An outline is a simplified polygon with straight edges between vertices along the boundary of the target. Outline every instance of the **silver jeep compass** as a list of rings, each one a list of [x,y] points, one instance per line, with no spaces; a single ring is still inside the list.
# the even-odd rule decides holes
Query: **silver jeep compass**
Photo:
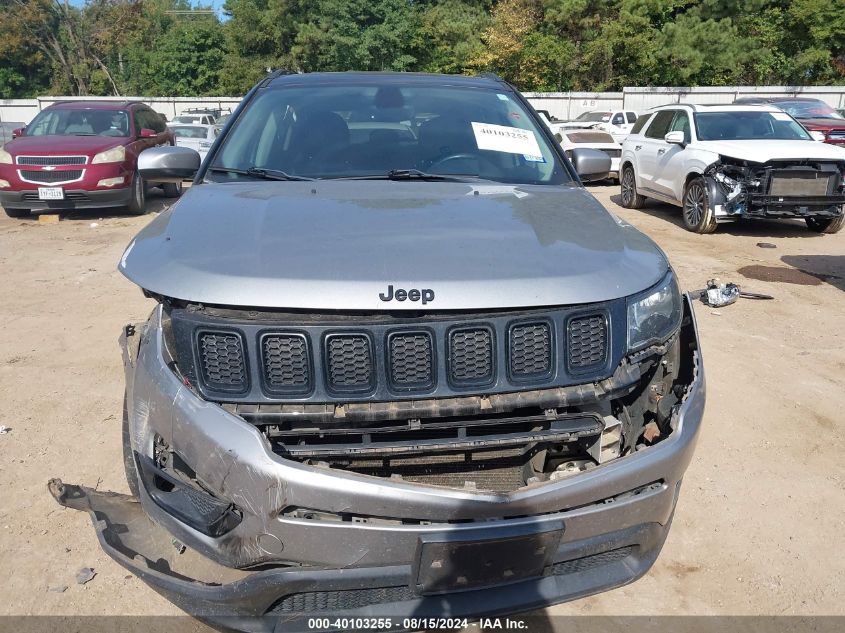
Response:
[[[611,160],[596,150],[575,150],[570,163],[525,98],[499,78],[380,73],[290,74],[272,73],[248,94],[200,166],[198,154],[187,148],[163,147],[143,152],[138,169],[148,181],[194,180],[189,192],[132,239],[118,265],[121,272],[158,303],[146,323],[125,326],[122,341],[126,380],[123,434],[126,473],[133,496],[100,492],[52,479],[49,488],[60,504],[90,512],[101,544],[111,557],[191,614],[226,627],[257,631],[331,628],[335,616],[377,618],[380,630],[410,628],[428,616],[470,618],[519,612],[595,593],[633,581],[650,569],[664,542],[701,422],[706,391],[690,297],[682,295],[666,257],[650,239],[606,211],[580,183],[606,177]]]

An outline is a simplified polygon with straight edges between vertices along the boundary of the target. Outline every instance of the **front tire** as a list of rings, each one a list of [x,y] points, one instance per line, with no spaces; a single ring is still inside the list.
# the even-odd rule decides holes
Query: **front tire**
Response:
[[[626,165],[623,169],[620,180],[621,198],[621,203],[624,208],[635,209],[639,209],[643,207],[645,203],[645,197],[637,193],[635,176],[634,171],[632,166]]]
[[[808,217],[804,219],[809,229],[814,232],[825,234],[834,234],[839,232],[845,225],[845,212],[837,218],[826,218]]]
[[[687,184],[684,194],[682,212],[684,224],[688,230],[701,234],[713,233],[716,229],[717,225],[714,211],[711,207],[707,187],[703,178],[697,176]]]
[[[31,214],[29,209],[12,208],[3,208],[6,215],[10,218],[22,218],[27,217]]]
[[[183,192],[183,182],[177,183],[165,183],[161,186],[164,194],[167,198],[177,198],[181,196]]]
[[[146,185],[137,170],[133,177],[131,187],[131,195],[130,200],[127,206],[128,212],[133,215],[143,215],[146,211],[145,207],[146,189]]]

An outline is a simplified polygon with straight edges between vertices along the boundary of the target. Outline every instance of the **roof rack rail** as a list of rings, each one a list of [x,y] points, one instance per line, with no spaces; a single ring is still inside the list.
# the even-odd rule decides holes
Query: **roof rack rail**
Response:
[[[504,79],[497,74],[489,71],[478,73],[478,77],[492,79],[498,81],[502,83],[508,83]]]
[[[276,78],[282,76],[298,74],[296,72],[286,68],[280,68],[276,69],[269,69],[267,74],[260,84],[261,86],[265,86],[271,81]]]

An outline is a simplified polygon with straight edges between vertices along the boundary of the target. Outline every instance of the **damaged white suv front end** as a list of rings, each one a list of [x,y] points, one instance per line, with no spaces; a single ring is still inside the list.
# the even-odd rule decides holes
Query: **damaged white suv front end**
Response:
[[[843,226],[843,204],[845,200],[845,149],[815,141],[805,129],[787,113],[769,106],[700,106],[680,105],[660,107],[653,114],[642,117],[623,146],[621,183],[622,203],[626,208],[640,208],[648,197],[682,207],[684,224],[691,232],[712,233],[718,224],[743,219],[772,218],[803,218],[811,231],[837,233]]]

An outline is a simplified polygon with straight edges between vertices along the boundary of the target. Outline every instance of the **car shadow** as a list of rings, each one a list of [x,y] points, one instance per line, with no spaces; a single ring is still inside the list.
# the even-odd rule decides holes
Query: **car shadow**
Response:
[[[821,234],[809,230],[803,220],[797,219],[785,219],[781,220],[769,219],[756,219],[752,220],[743,220],[721,224],[717,228],[716,233],[726,233],[739,236],[749,236],[779,238],[804,238],[821,237]],[[681,208],[651,199],[647,199],[644,207],[636,211],[664,221],[686,231],[681,215]],[[621,206],[621,193],[610,196],[611,201]]]
[[[799,271],[829,284],[845,292],[845,255],[786,255],[781,257],[781,261]]]
[[[63,220],[88,220],[96,218],[120,218],[143,217],[128,212],[125,207],[108,207],[108,208],[64,210],[58,213]],[[158,214],[168,208],[179,199],[165,197],[163,191],[158,188],[148,188],[146,195],[144,215],[151,214]],[[46,213],[42,211],[31,214],[30,219],[37,219],[38,213]]]

